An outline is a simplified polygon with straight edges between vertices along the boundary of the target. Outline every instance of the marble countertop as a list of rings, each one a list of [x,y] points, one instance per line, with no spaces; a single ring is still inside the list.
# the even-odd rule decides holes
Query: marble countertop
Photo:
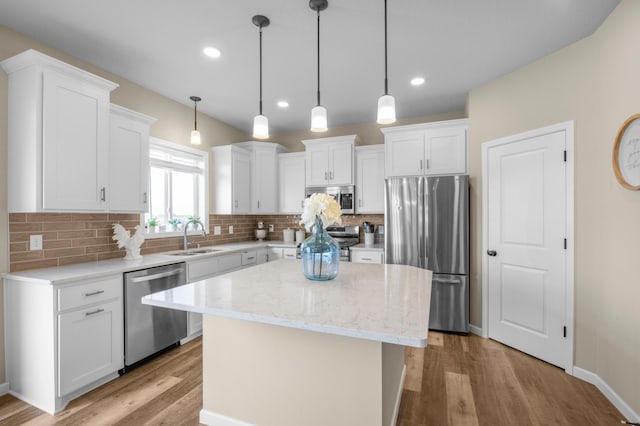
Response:
[[[47,285],[65,283],[84,279],[88,279],[159,266],[216,256],[247,250],[270,246],[281,247],[295,247],[295,244],[289,244],[282,241],[250,241],[220,245],[202,247],[198,249],[188,250],[213,249],[218,250],[213,252],[194,255],[171,255],[182,251],[155,254],[143,255],[142,259],[125,261],[122,258],[76,264],[58,267],[37,269],[17,272],[9,272],[1,275],[6,279],[34,282]]]
[[[431,289],[431,271],[404,265],[376,265],[342,262],[337,279],[324,282],[309,281],[303,276],[301,261],[280,260],[214,277],[143,297],[144,304],[275,325],[416,347],[425,347],[427,343]]]

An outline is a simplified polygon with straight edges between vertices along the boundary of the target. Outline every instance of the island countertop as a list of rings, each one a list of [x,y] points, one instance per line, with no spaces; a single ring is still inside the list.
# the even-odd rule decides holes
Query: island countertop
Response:
[[[376,265],[342,262],[337,279],[321,282],[307,280],[303,275],[301,261],[279,260],[199,281],[143,297],[144,304],[195,312],[209,315],[243,320],[408,346],[425,347],[427,343],[432,271],[403,265]]]

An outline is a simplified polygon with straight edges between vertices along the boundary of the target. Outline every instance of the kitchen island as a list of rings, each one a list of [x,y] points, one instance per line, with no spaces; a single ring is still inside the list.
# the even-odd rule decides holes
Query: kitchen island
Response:
[[[390,425],[395,423],[404,379],[404,346],[426,347],[427,340],[431,286],[431,271],[402,265],[377,265],[341,263],[338,278],[327,282],[315,282],[304,279],[300,262],[281,260],[207,279],[144,297],[142,303],[204,314],[203,347],[203,406],[199,421],[212,425],[243,425],[247,424],[308,425],[346,424],[351,425]]]

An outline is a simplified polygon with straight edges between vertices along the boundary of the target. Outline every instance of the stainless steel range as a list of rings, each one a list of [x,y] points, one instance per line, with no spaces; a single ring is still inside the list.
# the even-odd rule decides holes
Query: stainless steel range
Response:
[[[327,229],[328,234],[338,242],[340,246],[340,261],[350,261],[350,247],[360,243],[359,234],[359,226],[329,226]]]

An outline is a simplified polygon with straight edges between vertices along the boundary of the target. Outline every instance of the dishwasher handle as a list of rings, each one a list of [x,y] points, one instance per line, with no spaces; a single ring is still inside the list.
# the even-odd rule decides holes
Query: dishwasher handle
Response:
[[[160,273],[149,275],[137,277],[131,279],[131,282],[136,283],[152,281],[152,280],[178,275],[182,272],[182,269],[176,269]]]

